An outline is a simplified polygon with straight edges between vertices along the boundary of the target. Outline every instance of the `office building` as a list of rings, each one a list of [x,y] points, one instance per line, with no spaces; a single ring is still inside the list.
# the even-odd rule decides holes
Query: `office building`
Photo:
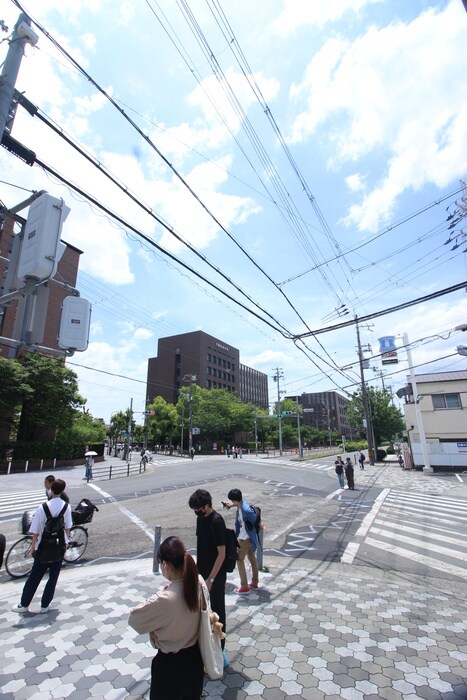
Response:
[[[157,356],[148,359],[147,390],[147,399],[149,403],[157,396],[162,396],[167,402],[177,403],[180,387],[189,385],[191,381],[206,389],[222,389],[236,394],[242,401],[255,403],[262,408],[268,408],[268,396],[267,375],[241,364],[239,350],[220,340],[202,331],[192,332],[158,339]]]
[[[302,424],[309,425],[321,430],[327,430],[333,432],[337,432],[339,436],[343,435],[347,438],[352,438],[352,428],[348,423],[345,414],[345,408],[350,403],[348,399],[334,391],[325,391],[327,392],[308,393],[304,393],[298,396],[298,403],[303,407]],[[297,396],[289,396],[286,398],[296,401]]]

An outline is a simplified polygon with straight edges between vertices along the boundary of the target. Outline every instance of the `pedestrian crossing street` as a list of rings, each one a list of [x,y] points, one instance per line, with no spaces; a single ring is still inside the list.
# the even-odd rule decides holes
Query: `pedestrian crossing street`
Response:
[[[7,516],[16,516],[21,515],[24,511],[29,510],[35,511],[46,499],[44,488],[31,491],[26,491],[18,493],[0,494],[0,516],[3,520]]]
[[[387,489],[380,501],[376,503],[372,510],[366,517],[356,535],[364,538],[362,543],[351,542],[341,560],[345,563],[352,563],[356,556],[360,547],[374,547],[385,553],[387,558],[398,557],[409,559],[414,564],[457,576],[467,581],[467,504],[463,500],[432,494],[401,491]]]

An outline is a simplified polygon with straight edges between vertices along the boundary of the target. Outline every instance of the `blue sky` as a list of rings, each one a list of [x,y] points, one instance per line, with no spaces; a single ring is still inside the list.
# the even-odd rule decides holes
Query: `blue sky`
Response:
[[[467,280],[461,221],[454,231],[461,245],[454,250],[446,218],[460,197],[460,180],[467,180],[467,15],[460,0],[317,0],[307,3],[289,0],[227,3],[217,0],[143,0],[138,2],[26,0],[22,8],[52,37],[53,42],[38,28],[38,46],[26,48],[16,87],[147,207],[145,212],[40,120],[19,109],[12,134],[53,169],[104,204],[162,248],[242,303],[242,308],[37,167],[31,168],[1,149],[0,199],[11,207],[25,197],[25,189],[45,189],[72,208],[61,237],[83,250],[78,287],[93,306],[90,348],[70,359],[91,413],[105,419],[132,403],[136,412],[144,410],[147,358],[156,354],[158,337],[200,329],[240,349],[242,362],[273,376],[276,366],[284,372],[282,387],[288,394],[335,389],[344,393],[355,390],[356,368],[341,370],[357,361],[355,328],[351,326],[293,342],[293,337],[404,303]],[[409,334],[414,364],[426,371],[465,369],[465,358],[453,354],[464,339],[454,326],[467,322],[467,294],[464,289],[361,325],[362,344],[378,356],[380,336]],[[407,362],[403,351],[398,367],[385,366],[385,382],[396,390],[406,382]],[[12,2],[4,2],[1,17],[11,31],[20,9]],[[381,358],[373,358],[366,379],[380,386]],[[0,60],[6,55],[8,33],[1,33]],[[178,240],[146,210],[177,232]],[[277,397],[276,384],[270,380],[270,401]],[[74,64],[56,46],[67,50]]]

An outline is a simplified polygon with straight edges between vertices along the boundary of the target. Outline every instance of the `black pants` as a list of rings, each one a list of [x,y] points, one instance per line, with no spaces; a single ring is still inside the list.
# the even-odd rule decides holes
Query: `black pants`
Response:
[[[41,607],[47,608],[53,600],[56,586],[62,566],[63,560],[48,564],[42,564],[39,560],[37,553],[34,559],[33,566],[24,586],[21,598],[21,605],[27,607],[29,606],[39,585],[47,570],[49,571],[48,580],[42,594],[41,603]]]
[[[225,599],[225,595],[226,573],[219,572],[215,579],[214,583],[212,585],[210,593],[211,609],[218,614],[219,620],[223,625],[223,631],[226,632],[226,620]],[[222,649],[224,649],[225,643],[224,638],[221,642]]]
[[[152,661],[151,670],[151,679],[150,700],[200,700],[202,692],[204,676],[203,663],[197,642],[194,646],[183,649],[176,653],[164,653],[159,651]]]

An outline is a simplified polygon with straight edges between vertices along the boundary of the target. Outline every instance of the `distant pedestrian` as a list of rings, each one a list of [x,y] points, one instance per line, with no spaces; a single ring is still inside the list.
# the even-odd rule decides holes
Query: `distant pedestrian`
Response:
[[[237,562],[237,566],[240,578],[240,586],[235,592],[241,595],[250,593],[250,589],[258,589],[259,574],[257,561],[255,553],[257,548],[257,535],[255,527],[256,519],[256,515],[254,510],[243,496],[239,489],[234,488],[229,491],[228,496],[230,503],[223,504],[228,508],[236,507],[235,530],[240,545],[239,556]],[[244,561],[246,556],[248,558],[252,572],[252,579],[249,584]]]
[[[343,489],[345,488],[344,471],[344,465],[342,462],[341,458],[337,458],[335,461],[335,472],[338,477],[339,483],[341,488]]]
[[[32,533],[31,554],[34,559],[33,566],[24,586],[19,604],[14,607],[13,611],[20,613],[27,612],[34,595],[46,572],[49,571],[48,580],[42,593],[40,613],[49,613],[49,607],[53,599],[57,582],[60,574],[69,533],[72,523],[71,506],[61,499],[61,495],[65,489],[66,483],[60,479],[56,479],[51,486],[52,496],[49,501],[38,508],[33,517],[29,532]],[[57,560],[44,563],[41,559],[41,541],[47,522],[51,519],[60,519],[61,523],[56,542],[62,541],[58,538],[63,537],[63,544],[59,546],[60,552]],[[49,516],[45,511],[49,510]]]
[[[345,465],[345,474],[347,481],[349,491],[350,490],[354,490],[354,468],[351,460],[350,457],[347,457]]]
[[[190,449],[190,455],[192,461],[194,459],[195,449],[193,446]]]
[[[86,458],[85,469],[85,476],[84,478],[88,481],[92,479],[93,479],[93,473],[92,471],[94,463],[94,459],[92,455],[88,455]]]
[[[363,452],[361,450],[358,455],[358,460],[360,468],[360,469],[364,469],[365,456]]]

